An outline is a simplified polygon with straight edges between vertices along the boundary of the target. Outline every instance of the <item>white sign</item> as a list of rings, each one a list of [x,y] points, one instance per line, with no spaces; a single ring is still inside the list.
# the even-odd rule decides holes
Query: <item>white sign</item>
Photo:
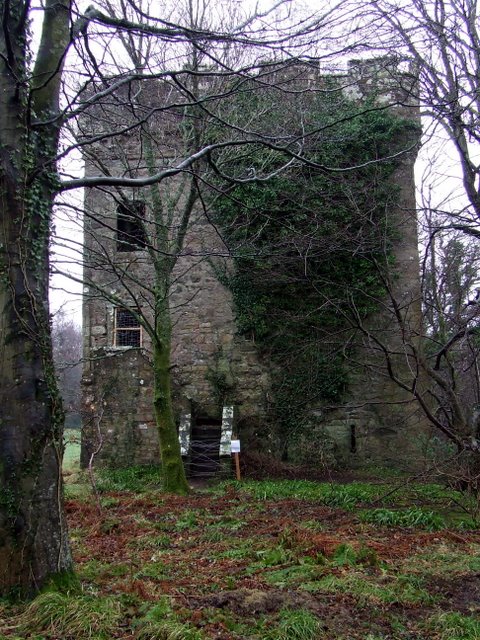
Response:
[[[232,438],[231,443],[231,453],[239,453],[241,449],[240,448],[240,440],[233,440]]]

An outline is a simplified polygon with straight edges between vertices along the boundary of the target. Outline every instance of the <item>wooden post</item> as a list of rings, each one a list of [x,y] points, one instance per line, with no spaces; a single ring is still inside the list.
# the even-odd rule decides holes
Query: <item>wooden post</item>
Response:
[[[235,461],[236,474],[236,478],[239,482],[241,479],[240,463],[239,458],[239,453],[235,453],[233,454]]]
[[[240,441],[236,438],[232,438],[231,443],[231,451],[235,461],[236,478],[239,482],[241,480],[240,463],[239,459],[240,449]]]

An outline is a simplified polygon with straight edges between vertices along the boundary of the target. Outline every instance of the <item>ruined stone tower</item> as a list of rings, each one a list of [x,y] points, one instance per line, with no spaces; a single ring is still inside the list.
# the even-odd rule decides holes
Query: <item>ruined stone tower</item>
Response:
[[[177,233],[182,224],[180,212],[188,196],[188,177],[181,173],[160,184],[157,191],[106,188],[88,190],[85,199],[84,375],[83,380],[85,421],[82,452],[84,465],[95,450],[97,462],[119,466],[158,462],[158,442],[152,407],[151,341],[134,314],[139,307],[148,318],[151,313],[152,252],[148,248],[148,229],[156,223],[151,217],[150,198],[157,197],[170,208],[168,233]],[[219,268],[229,271],[234,267],[218,228],[200,197],[193,206],[182,248],[178,253],[169,292],[172,324],[172,352],[173,394],[186,459],[202,457],[202,446],[218,459],[222,426],[231,432],[231,410],[224,407],[234,407],[234,430],[242,437],[242,448],[260,447],[275,454],[278,443],[272,423],[272,365],[251,336],[239,334],[232,294],[219,278]],[[312,465],[328,456],[345,465],[418,463],[425,428],[412,397],[389,379],[380,345],[388,345],[400,375],[409,376],[409,358],[392,317],[390,301],[385,297],[385,305],[364,321],[352,340],[349,385],[337,406],[309,406],[311,437],[301,451]],[[413,168],[415,157],[414,141],[398,163],[393,180],[399,191],[395,207],[388,213],[393,228],[396,277],[392,286],[413,337],[420,330],[419,274]],[[419,117],[412,98],[412,76],[383,61],[351,63],[348,72],[335,76],[345,99],[394,109],[400,115],[418,121]],[[155,130],[154,162],[166,169],[178,165],[184,151],[185,110],[175,105],[179,95],[166,82],[149,82],[148,97],[141,105],[151,114],[150,128]],[[99,167],[113,175],[147,176],[146,143],[138,129],[126,127],[123,136],[102,139],[91,157],[86,158],[86,175],[98,175]],[[112,120],[128,122],[132,115],[123,94],[100,108],[84,120],[90,134],[105,132]],[[288,91],[312,90],[324,81],[324,74],[310,64],[288,77]],[[221,450],[228,454],[228,441]]]

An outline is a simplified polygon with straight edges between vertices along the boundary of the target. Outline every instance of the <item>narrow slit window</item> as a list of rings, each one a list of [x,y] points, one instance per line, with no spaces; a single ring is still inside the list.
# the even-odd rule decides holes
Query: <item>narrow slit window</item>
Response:
[[[122,308],[115,308],[115,315],[114,346],[119,347],[127,347],[140,348],[142,345],[142,328],[135,316],[130,310]]]
[[[122,252],[144,250],[147,244],[145,230],[143,224],[145,216],[145,202],[138,200],[133,200],[127,203],[119,205],[117,212],[117,251]]]
[[[356,432],[356,428],[354,424],[350,424],[350,452],[352,453],[356,453],[357,451],[357,443]]]

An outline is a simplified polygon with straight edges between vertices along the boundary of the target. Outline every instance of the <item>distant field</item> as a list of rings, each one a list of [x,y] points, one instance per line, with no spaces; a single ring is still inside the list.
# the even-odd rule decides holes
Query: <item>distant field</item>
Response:
[[[69,472],[79,469],[80,459],[80,430],[66,429],[64,433],[65,449],[63,463],[63,470]]]

